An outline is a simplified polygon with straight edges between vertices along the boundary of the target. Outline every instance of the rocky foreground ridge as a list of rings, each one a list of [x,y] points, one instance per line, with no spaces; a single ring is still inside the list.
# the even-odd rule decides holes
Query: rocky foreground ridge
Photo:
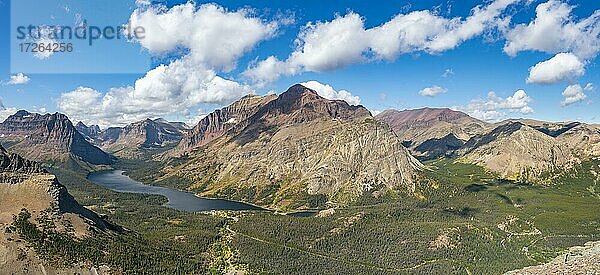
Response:
[[[550,274],[600,274],[600,241],[589,242],[584,245],[571,248],[564,254],[557,257],[549,263],[537,266],[526,267],[522,269],[511,271],[504,274],[507,275],[527,275]]]
[[[42,169],[37,163],[24,159],[16,154],[8,152],[0,146],[0,271],[13,274],[94,274],[89,268],[77,267],[63,269],[46,266],[44,261],[40,259],[33,248],[18,240],[19,236],[9,228],[13,221],[13,217],[17,215],[25,208],[31,215],[30,221],[39,226],[42,220],[51,224],[60,232],[69,232],[76,237],[89,236],[101,231],[119,230],[118,228],[106,222],[95,213],[83,207],[70,195],[65,187],[59,183],[55,176]]]

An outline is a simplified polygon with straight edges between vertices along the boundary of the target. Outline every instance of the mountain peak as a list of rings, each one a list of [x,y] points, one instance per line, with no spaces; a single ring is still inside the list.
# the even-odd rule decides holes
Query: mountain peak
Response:
[[[0,134],[2,137],[2,141],[11,141],[10,149],[28,158],[35,160],[56,160],[65,161],[71,157],[75,157],[91,164],[107,164],[113,161],[112,157],[87,142],[84,137],[76,128],[72,123],[67,116],[61,113],[47,114],[42,115],[22,110],[7,118],[4,122],[0,123]]]
[[[16,112],[13,116],[23,117],[26,116],[31,115],[31,113],[25,110],[20,110]]]

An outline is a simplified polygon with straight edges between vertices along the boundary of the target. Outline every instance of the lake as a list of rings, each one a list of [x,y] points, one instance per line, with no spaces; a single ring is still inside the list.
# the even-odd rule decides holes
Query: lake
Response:
[[[133,193],[161,195],[168,199],[166,206],[179,210],[190,212],[195,212],[217,210],[266,210],[259,207],[244,203],[229,200],[202,198],[191,193],[178,190],[171,188],[147,185],[132,179],[122,173],[125,171],[117,170],[109,170],[90,173],[87,178],[94,183],[116,192]]]

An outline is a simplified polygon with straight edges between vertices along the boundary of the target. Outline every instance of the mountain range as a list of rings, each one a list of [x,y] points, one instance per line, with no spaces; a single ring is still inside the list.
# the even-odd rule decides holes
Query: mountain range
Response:
[[[71,121],[63,114],[58,113],[42,115],[21,110],[15,114],[8,117],[4,122],[0,123],[0,140],[5,147],[11,151],[19,154],[29,159],[40,161],[56,161],[65,162],[70,159],[80,160],[95,165],[104,165],[111,164],[114,160],[114,158],[100,149],[90,144],[80,132],[76,130]]]
[[[89,142],[116,156],[130,159],[143,157],[146,151],[154,149],[158,149],[166,147],[171,147],[179,143],[183,136],[188,131],[188,127],[185,123],[179,122],[170,122],[158,117],[158,119],[147,119],[130,124],[123,127],[112,127],[102,130],[96,125],[87,126],[80,121],[76,126],[77,130],[83,134]]]
[[[377,196],[392,190],[418,195],[419,175],[424,166],[421,162],[443,157],[481,166],[504,179],[538,182],[549,172],[567,170],[583,160],[600,157],[600,127],[576,122],[557,123],[528,120],[509,120],[492,124],[475,119],[462,112],[444,108],[427,108],[400,111],[388,109],[374,117],[363,106],[352,106],[343,101],[325,99],[309,88],[296,84],[280,95],[249,95],[204,117],[191,130],[186,124],[158,119],[147,119],[121,127],[112,127],[102,130],[96,125],[87,126],[80,121],[75,127],[66,116],[59,113],[42,115],[20,110],[0,124],[0,141],[9,150],[38,161],[64,161],[75,159],[95,165],[112,164],[117,158],[132,159],[153,158],[164,163],[162,170],[165,177],[178,177],[190,182],[188,189],[205,196],[233,198],[256,203],[264,206],[296,208],[333,203],[346,203],[366,194]]]
[[[529,251],[516,245],[512,236],[529,245],[528,239],[562,234],[555,224],[567,215],[575,215],[578,227],[596,229],[585,212],[579,218],[571,205],[587,207],[597,198],[598,166],[592,159],[600,160],[600,126],[574,122],[546,122],[527,119],[512,119],[494,123],[483,122],[459,111],[443,108],[427,108],[400,111],[387,110],[375,116],[363,106],[350,105],[346,101],[326,99],[310,88],[297,84],[278,95],[249,95],[207,115],[191,128],[183,123],[156,119],[145,119],[125,126],[102,129],[98,125],[73,124],[65,114],[36,114],[21,110],[0,124],[0,233],[0,271],[30,270],[34,273],[97,273],[96,267],[84,262],[66,270],[48,265],[39,252],[55,251],[25,245],[40,243],[26,237],[37,228],[53,228],[78,240],[109,242],[115,250],[105,254],[123,268],[152,265],[156,259],[166,258],[178,271],[180,256],[146,258],[136,265],[120,261],[130,245],[160,246],[187,252],[195,233],[214,240],[205,258],[218,263],[224,259],[212,254],[233,245],[247,258],[257,251],[256,258],[271,260],[274,249],[280,250],[279,242],[297,246],[297,252],[313,251],[330,255],[330,245],[344,245],[332,248],[331,257],[355,250],[384,247],[396,252],[376,255],[371,259],[387,259],[388,254],[396,261],[398,246],[379,243],[382,235],[394,238],[403,249],[413,249],[401,239],[413,239],[424,258],[414,261],[419,266],[441,250],[446,255],[463,255],[462,250],[481,245],[500,248],[509,245],[503,255],[530,257]],[[302,210],[320,210],[313,219],[292,219],[293,215],[273,215],[267,212],[212,213],[208,215],[185,214],[185,219],[178,218],[183,212],[163,208],[164,201],[153,196],[110,194],[91,189],[83,176],[90,171],[113,168],[127,170],[132,178],[142,173],[144,183],[185,189],[201,197],[232,199],[283,212]],[[514,274],[531,270],[574,270],[571,263],[580,263],[594,269],[598,243],[592,243],[586,255],[566,261],[560,258],[546,265],[517,270]],[[126,233],[91,210],[152,236],[147,244],[137,232]],[[81,198],[98,202],[85,209],[49,171],[55,172]],[[83,170],[71,171],[60,163],[81,162]],[[244,245],[243,240],[248,237],[266,246]],[[514,263],[519,268],[532,262]],[[45,236],[59,243],[66,240]],[[539,188],[551,184],[557,188]],[[138,165],[130,170],[121,167]],[[106,248],[96,249],[104,255]]]

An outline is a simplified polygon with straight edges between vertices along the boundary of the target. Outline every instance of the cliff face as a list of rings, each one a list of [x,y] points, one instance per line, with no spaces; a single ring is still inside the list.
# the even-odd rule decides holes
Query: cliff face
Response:
[[[12,151],[24,156],[29,159],[43,161],[52,160],[65,161],[72,157],[93,164],[110,164],[113,160],[113,158],[98,148],[92,145],[77,131],[68,118],[64,115],[59,113],[42,115],[19,110],[16,114],[9,117],[2,123],[0,123],[0,140]]]
[[[460,151],[462,157],[458,160],[483,166],[507,179],[530,181],[537,181],[543,172],[562,171],[579,161],[568,147],[563,145],[553,137],[520,122],[508,122],[500,125],[488,133],[471,138]]]
[[[74,198],[68,193],[65,187],[58,182],[55,176],[49,173],[36,162],[25,159],[14,153],[8,153],[4,148],[0,146],[0,191],[0,213],[0,224],[8,224],[12,219],[12,214],[18,214],[21,209],[25,208],[36,213],[50,209],[57,215],[69,213],[78,215],[89,221],[91,225],[100,229],[106,229],[108,225],[94,213],[84,208],[76,202]]]
[[[256,113],[258,109],[276,98],[276,95],[263,96],[249,95],[222,109],[214,111],[202,119],[194,128],[184,135],[181,141],[174,152],[181,153],[204,145],[221,136],[238,123],[246,120],[252,115]]]
[[[377,115],[376,119],[385,122],[390,126],[403,142],[413,155],[423,159],[431,159],[446,155],[452,154],[455,146],[459,143],[465,142],[475,135],[484,133],[490,129],[490,125],[471,117],[464,113],[444,108],[424,108],[420,109],[399,111],[395,110],[387,110]],[[445,148],[449,150],[446,151],[440,151]]]
[[[96,139],[101,132],[100,127],[97,125],[93,125],[89,126],[89,127],[82,122],[80,120],[75,126],[76,130],[82,134],[88,142],[92,143],[93,144]]]
[[[193,189],[204,195],[217,195],[241,199],[271,207],[298,208],[310,206],[309,199],[321,196],[335,203],[346,203],[365,193],[379,195],[391,189],[412,193],[417,191],[416,180],[421,164],[410,156],[399,140],[387,125],[375,121],[363,106],[350,106],[346,102],[328,100],[318,96],[316,92],[300,85],[295,85],[279,96],[245,98],[231,105],[227,111],[218,111],[212,116],[220,121],[229,121],[231,117],[219,114],[226,113],[234,107],[240,110],[255,110],[236,116],[229,126],[211,132],[221,134],[192,151],[188,151],[188,161],[173,169],[174,173],[195,182]],[[215,120],[207,119],[204,123],[210,125],[220,125],[207,123]],[[241,107],[246,102],[249,106]]]

